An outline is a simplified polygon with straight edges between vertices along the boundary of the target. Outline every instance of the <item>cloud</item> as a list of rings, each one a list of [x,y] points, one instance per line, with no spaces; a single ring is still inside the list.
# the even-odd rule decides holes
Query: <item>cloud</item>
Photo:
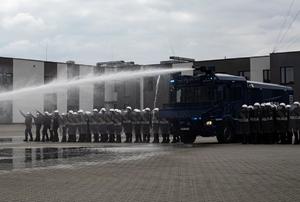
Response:
[[[42,18],[32,16],[31,14],[27,13],[19,13],[12,17],[4,17],[2,21],[1,20],[1,24],[3,28],[8,30],[11,31],[14,29],[24,28],[25,29],[28,31],[35,31],[42,30],[45,28],[45,24]]]
[[[74,60],[81,63],[94,64],[99,61],[114,60],[132,60],[138,63],[157,63],[161,60],[165,60],[172,54],[200,59],[207,59],[229,57],[235,57],[252,55],[261,52],[265,53],[271,52],[288,8],[288,3],[283,0],[266,1],[250,0],[230,0],[226,1],[192,0],[183,1],[179,0],[113,0],[109,1],[103,0],[43,0],[39,1],[27,0],[10,0],[1,5],[0,12],[0,56],[27,57],[25,58],[45,59],[45,49],[48,45],[48,59],[58,61]],[[295,22],[280,46],[279,50],[290,50],[286,48],[300,49],[299,28],[300,17]],[[295,4],[290,16],[286,19],[291,20],[300,6],[300,2]]]

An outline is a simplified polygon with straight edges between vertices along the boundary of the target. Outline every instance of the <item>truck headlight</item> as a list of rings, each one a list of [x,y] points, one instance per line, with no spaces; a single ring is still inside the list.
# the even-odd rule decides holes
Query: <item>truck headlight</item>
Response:
[[[206,124],[207,126],[211,126],[213,124],[212,121],[207,121]]]

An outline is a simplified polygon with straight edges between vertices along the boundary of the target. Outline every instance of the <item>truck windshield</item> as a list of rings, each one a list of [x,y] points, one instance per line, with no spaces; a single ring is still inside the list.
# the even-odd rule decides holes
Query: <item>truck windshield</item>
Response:
[[[215,97],[216,92],[215,87],[206,85],[204,86],[195,86],[181,87],[174,89],[173,90],[174,95],[173,99],[173,103],[188,104],[206,103],[210,103],[215,101]]]

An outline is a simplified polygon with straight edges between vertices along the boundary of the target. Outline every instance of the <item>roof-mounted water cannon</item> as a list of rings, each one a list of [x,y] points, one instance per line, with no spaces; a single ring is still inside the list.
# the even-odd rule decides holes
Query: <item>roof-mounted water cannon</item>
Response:
[[[195,61],[192,67],[194,70],[194,75],[196,75],[203,74],[203,73],[207,75],[214,75],[215,71],[215,67],[213,66],[204,66],[199,64],[198,65]]]
[[[195,59],[183,57],[174,56],[170,56],[170,59],[175,61],[184,63],[191,62],[195,62]]]

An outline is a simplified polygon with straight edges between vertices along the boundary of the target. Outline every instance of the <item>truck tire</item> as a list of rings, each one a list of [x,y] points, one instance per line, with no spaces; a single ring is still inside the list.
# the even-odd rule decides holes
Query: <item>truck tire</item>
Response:
[[[181,141],[185,144],[193,144],[196,138],[196,135],[194,135],[190,133],[184,133],[186,134],[181,134]]]
[[[232,143],[234,140],[234,135],[232,127],[229,126],[231,125],[226,125],[222,130],[218,132],[217,137],[218,143]]]

